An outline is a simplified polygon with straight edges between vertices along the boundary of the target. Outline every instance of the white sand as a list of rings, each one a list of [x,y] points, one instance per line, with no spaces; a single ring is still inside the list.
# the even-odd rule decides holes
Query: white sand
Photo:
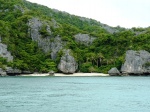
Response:
[[[22,74],[19,76],[49,76],[49,74],[47,73],[43,73],[45,74],[41,73],[43,74],[37,73],[33,73],[35,74]]]
[[[67,74],[63,74],[57,73],[53,76],[109,76],[109,74],[97,73],[81,73]]]
[[[55,73],[54,76],[109,76],[109,74],[97,73],[81,73],[67,74],[59,73]],[[43,74],[35,73],[33,74],[23,74],[20,76],[49,76],[49,74],[47,73]]]

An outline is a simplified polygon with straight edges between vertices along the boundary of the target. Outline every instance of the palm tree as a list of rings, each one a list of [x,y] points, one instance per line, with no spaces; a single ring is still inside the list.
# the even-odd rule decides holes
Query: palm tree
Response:
[[[102,61],[104,58],[103,54],[101,52],[97,54],[97,64],[98,68],[100,65],[101,67]]]
[[[96,61],[96,57],[95,53],[89,52],[91,53],[87,53],[86,56],[86,62],[92,62],[93,65],[95,61],[96,63],[95,59]]]
[[[95,53],[90,53],[92,63],[94,66],[94,62],[96,62],[96,58],[97,58]]]

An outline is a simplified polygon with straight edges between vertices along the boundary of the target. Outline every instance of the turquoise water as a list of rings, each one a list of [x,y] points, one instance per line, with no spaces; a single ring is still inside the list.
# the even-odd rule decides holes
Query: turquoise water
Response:
[[[150,112],[150,77],[0,77],[0,112]]]

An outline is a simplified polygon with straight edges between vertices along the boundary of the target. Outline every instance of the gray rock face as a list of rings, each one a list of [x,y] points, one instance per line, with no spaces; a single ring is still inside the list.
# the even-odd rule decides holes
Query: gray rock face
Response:
[[[34,72],[28,71],[22,71],[22,74],[32,74]]]
[[[111,77],[112,76],[120,76],[121,75],[119,71],[116,67],[112,68],[108,71],[108,73]]]
[[[7,45],[1,43],[1,36],[0,39],[0,56],[7,59],[7,61],[13,61],[13,57],[9,51],[7,49]]]
[[[18,69],[14,69],[10,67],[6,67],[6,73],[9,75],[17,75],[22,73],[22,71]]]
[[[141,74],[150,73],[150,53],[146,51],[143,50],[139,51],[128,50],[126,53],[125,63],[122,65],[121,72],[127,74]]]
[[[54,76],[55,72],[54,71],[50,71],[49,74],[49,76]]]
[[[14,10],[19,10],[23,13],[26,11],[19,5],[14,5]]]
[[[56,19],[52,19],[53,27],[55,28],[59,28],[59,26],[55,20]]]
[[[31,19],[30,19],[28,24],[29,28],[28,31],[29,29],[30,38],[31,36],[32,40],[37,42],[39,47],[41,47],[42,48],[44,52],[46,52],[50,51],[50,37],[46,37],[42,38],[42,34],[41,36],[40,31],[44,23],[42,23],[39,19],[35,18]],[[49,29],[48,27],[47,29]]]
[[[0,69],[0,76],[7,76],[6,72],[1,68]]]
[[[52,51],[51,52],[51,58],[54,59],[56,58],[58,51],[62,49],[65,44],[61,39],[62,38],[58,36],[54,37],[52,35],[51,29],[49,25],[48,24],[46,29],[49,34],[50,35],[43,38],[41,34],[40,35],[40,31],[43,25],[47,24],[46,22],[40,21],[40,20],[36,18],[31,18],[33,19],[30,19],[28,24],[29,28],[29,31],[28,31],[32,40],[37,42],[39,47],[42,48],[45,53]],[[56,23],[56,20],[55,23],[53,19],[54,25],[54,27],[58,27]],[[51,41],[52,40],[54,41]]]
[[[115,28],[113,28],[107,25],[103,24],[100,25],[108,32],[112,34],[115,33],[119,32],[120,31]]]
[[[53,42],[51,42],[51,57],[53,60],[56,59],[58,51],[59,51],[67,44],[61,40],[61,37],[57,36],[55,37]]]
[[[61,58],[59,65],[58,64],[58,69],[64,73],[68,73],[66,74],[71,73],[75,73],[76,69],[77,71],[78,65],[76,61],[75,61],[74,57],[69,54],[70,52],[70,50],[64,50],[64,54]]]
[[[74,36],[75,38],[76,43],[77,42],[85,45],[88,46],[91,44],[92,44],[92,42],[97,38],[95,37],[90,36],[87,34],[80,34],[80,33]]]

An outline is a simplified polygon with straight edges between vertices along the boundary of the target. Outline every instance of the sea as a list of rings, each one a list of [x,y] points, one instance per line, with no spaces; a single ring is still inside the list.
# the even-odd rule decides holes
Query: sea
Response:
[[[0,77],[0,112],[150,112],[150,77],[136,77],[132,76],[120,77],[48,77],[50,76],[44,77],[31,77],[16,76],[12,77]]]

